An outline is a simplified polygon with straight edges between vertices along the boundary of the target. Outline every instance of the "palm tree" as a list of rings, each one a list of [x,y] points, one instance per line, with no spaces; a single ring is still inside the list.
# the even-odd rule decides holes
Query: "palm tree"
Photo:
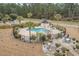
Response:
[[[29,35],[30,39],[29,37],[30,41],[31,43],[31,29],[30,31],[31,27],[31,21],[29,19]],[[28,19],[29,18],[33,15],[32,14],[30,11],[27,15]]]
[[[21,24],[21,20],[23,20],[23,17],[22,16],[18,16],[17,19],[19,22],[19,24]]]

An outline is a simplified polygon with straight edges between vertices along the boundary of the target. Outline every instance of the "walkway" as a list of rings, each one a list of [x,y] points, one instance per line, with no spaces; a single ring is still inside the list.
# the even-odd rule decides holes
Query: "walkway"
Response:
[[[78,56],[79,54],[73,50],[73,47],[72,49],[71,43],[66,43],[61,40],[61,39],[58,39],[58,42],[61,43],[62,46],[68,48],[72,55],[73,53],[74,56]]]

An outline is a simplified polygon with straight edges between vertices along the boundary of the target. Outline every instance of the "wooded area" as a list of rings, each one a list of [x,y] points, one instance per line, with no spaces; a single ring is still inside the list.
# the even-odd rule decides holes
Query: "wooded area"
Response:
[[[0,3],[0,20],[3,20],[1,19],[6,20],[4,19],[12,20],[13,18],[13,20],[17,18],[17,16],[17,15],[21,17],[18,17],[18,18],[22,18],[22,17],[27,18],[28,16],[26,15],[30,12],[32,15],[31,19],[32,18],[37,18],[38,19],[45,18],[53,20],[55,20],[56,17],[57,21],[59,18],[59,21],[62,17],[64,21],[65,19],[68,20],[79,20],[79,4],[77,3]]]

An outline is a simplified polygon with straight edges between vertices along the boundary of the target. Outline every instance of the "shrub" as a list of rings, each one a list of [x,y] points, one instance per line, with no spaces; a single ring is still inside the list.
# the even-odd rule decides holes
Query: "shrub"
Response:
[[[48,34],[47,37],[49,39],[51,39],[51,34]]]
[[[34,27],[39,25],[39,24],[31,22],[28,22],[24,23],[13,25],[13,27],[18,27],[22,28],[27,27],[34,28]]]
[[[3,23],[5,23],[10,20],[11,20],[11,19],[9,15],[5,15],[2,19]]]
[[[54,55],[57,56],[63,56],[63,54],[58,52],[55,52]]]
[[[15,33],[14,32],[14,37],[17,38],[21,38],[21,36],[19,34]]]
[[[59,32],[57,38],[61,38],[62,36],[61,32],[60,34]]]
[[[78,39],[77,41],[76,39],[76,43],[79,43]]]
[[[73,47],[74,50],[77,48]]]
[[[71,39],[74,41],[77,39],[73,38]]]
[[[17,16],[18,15],[13,13],[11,15],[10,13],[10,17],[13,19],[11,20],[16,20]]]
[[[20,38],[21,37],[18,33],[18,29],[20,28],[17,27],[13,27],[13,34],[15,38]]]
[[[65,54],[62,55],[65,56]]]
[[[51,20],[55,20],[55,18],[53,17],[48,18]]]
[[[31,40],[35,40],[36,38],[35,34],[34,36],[33,34],[31,37]]]
[[[62,16],[59,14],[57,14],[53,17],[57,20],[61,20]]]
[[[54,44],[57,46],[55,47],[60,47],[62,45],[58,43]]]
[[[63,27],[58,25],[55,25],[55,27],[61,31],[66,32],[66,28]]]
[[[58,50],[56,50],[56,52],[61,52]]]
[[[65,18],[62,20],[68,21],[72,21],[72,18]]]
[[[26,24],[24,24],[24,26],[32,28],[34,28],[34,27],[39,25],[39,24],[32,22],[26,22]]]
[[[75,44],[75,42],[72,43]]]
[[[19,24],[13,25],[13,29],[15,27],[23,28],[26,27],[24,23],[23,24]]]
[[[41,35],[40,38],[41,41],[43,42],[47,40],[46,37],[46,35]]]
[[[21,16],[17,16],[17,19],[21,25],[21,20],[25,19]]]
[[[20,24],[16,24],[18,25],[13,25],[13,28],[17,27],[20,28],[23,26]]]
[[[76,44],[76,48],[79,49],[79,44]]]
[[[64,54],[66,52],[64,51],[68,51],[70,50],[64,47],[61,48],[61,49]]]
[[[27,14],[28,19],[29,18],[32,17],[32,13],[30,12],[28,13]]]

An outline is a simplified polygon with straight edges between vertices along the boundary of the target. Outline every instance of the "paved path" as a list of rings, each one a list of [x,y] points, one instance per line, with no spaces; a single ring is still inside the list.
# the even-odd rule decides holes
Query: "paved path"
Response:
[[[73,50],[73,46],[72,48],[71,43],[67,43],[63,42],[60,38],[58,41],[60,43],[61,43],[62,46],[68,48],[70,50],[71,54],[73,54],[75,56],[79,56],[79,54]]]

